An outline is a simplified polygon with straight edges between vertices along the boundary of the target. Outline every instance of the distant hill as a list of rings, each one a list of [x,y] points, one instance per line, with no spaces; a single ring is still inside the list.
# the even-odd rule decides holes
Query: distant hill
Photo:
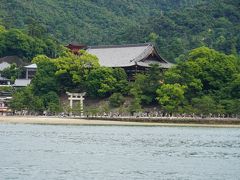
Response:
[[[0,7],[0,23],[9,28],[15,27],[24,29],[30,33],[49,33],[64,44],[74,41],[90,45],[111,44],[140,43],[150,41],[155,42],[162,56],[173,62],[178,56],[187,52],[191,49],[204,45],[224,52],[228,54],[233,53],[235,54],[240,53],[240,4],[239,0],[142,0],[42,0],[1,0]]]

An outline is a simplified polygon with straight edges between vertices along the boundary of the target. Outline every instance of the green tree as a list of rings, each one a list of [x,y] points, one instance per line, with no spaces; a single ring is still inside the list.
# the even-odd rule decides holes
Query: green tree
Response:
[[[228,85],[233,79],[235,74],[237,73],[237,60],[235,56],[229,56],[211,49],[205,47],[201,47],[193,50],[189,53],[189,61],[193,61],[197,63],[200,66],[201,70],[197,77],[200,79],[203,85],[203,91],[204,89],[207,93],[215,90],[219,90],[223,87],[224,84]]]
[[[162,82],[162,74],[160,68],[161,67],[157,64],[151,64],[149,69],[148,70],[146,74],[147,78],[145,83],[145,87],[143,87],[143,93],[145,96],[145,103],[148,104],[155,102],[157,96],[156,91]]]
[[[33,54],[31,45],[34,44],[34,40],[32,37],[28,36],[21,31],[17,29],[11,29],[4,33],[5,38],[5,42],[6,50],[2,55],[2,56],[15,55],[19,56],[20,57],[27,57],[31,56],[31,58]],[[37,53],[41,53],[43,52],[39,52]]]
[[[224,113],[225,111],[224,112],[224,107],[221,105],[216,103],[216,101],[210,96],[202,96],[204,97],[197,98],[193,98],[192,101],[193,106],[196,110],[197,114],[201,114],[206,115],[213,114]]]
[[[143,89],[144,89],[147,78],[147,76],[143,74],[136,74],[134,83],[131,84],[130,92],[129,92],[131,96],[135,97],[133,98],[138,100],[136,101],[141,104],[143,100],[147,101],[148,99],[148,103],[150,101],[148,97],[145,97],[143,93]]]
[[[49,91],[49,92],[41,96],[42,97],[45,109],[49,111],[51,113],[55,113],[53,114],[60,112],[62,110],[59,97],[57,93],[53,91]]]
[[[238,114],[239,116],[240,112],[240,99],[225,99],[220,101],[220,105],[224,107],[224,113],[228,114],[229,115],[234,115]]]
[[[238,72],[237,67],[237,61],[236,57],[223,54],[211,49],[205,47],[201,47],[193,50],[188,54],[186,61],[179,62],[176,66],[165,73],[165,82],[171,84],[178,83],[187,87],[186,92],[186,98],[190,99],[197,96],[201,96],[203,94],[207,94],[211,93],[220,95],[222,91],[230,85],[234,79],[237,72]]]
[[[70,89],[74,89],[74,88],[82,91],[86,89],[86,85],[85,83],[89,73],[95,70],[99,65],[97,57],[90,54],[85,51],[80,51],[81,55],[79,56],[72,53],[66,50],[65,50],[59,58],[55,59],[54,58],[54,63],[57,68],[56,75],[61,83],[61,87],[66,90]]]
[[[110,106],[115,107],[120,107],[124,102],[124,98],[122,94],[120,93],[113,93],[109,98],[109,100]]]
[[[140,112],[142,111],[142,105],[141,107],[142,99],[142,92],[140,88],[138,83],[136,83],[136,81],[135,82],[137,86],[134,85],[133,88],[130,89],[130,93],[133,97],[133,98],[129,107],[129,111],[133,116],[133,113]],[[137,78],[138,77],[136,80],[138,79],[144,78],[145,78],[145,76],[141,74],[137,74]]]
[[[234,79],[231,83],[230,81],[229,89],[230,87],[230,93],[232,97],[232,98],[236,98],[240,99],[240,72],[239,74],[235,74]]]
[[[20,77],[23,71],[24,70],[20,67],[16,67],[18,66],[14,63],[9,66],[11,67],[5,68],[5,69],[1,71],[1,76],[7,78],[11,80],[11,82],[13,82],[18,78]]]
[[[144,74],[138,74],[135,76],[135,80],[131,87],[130,93],[131,94],[132,94],[131,92],[135,92],[134,95],[136,98],[136,94],[137,92],[137,97],[140,98],[140,102],[143,104],[149,104],[154,103],[157,95],[156,96],[156,91],[157,89],[160,85],[162,81],[162,77],[160,69],[158,65],[154,64],[151,64],[149,70]]]
[[[128,94],[127,93],[129,90],[128,82],[127,77],[127,75],[124,69],[122,68],[114,68],[113,71],[113,76],[116,80],[117,82],[115,86],[115,92],[124,94]]]
[[[158,89],[157,90],[157,99],[162,108],[166,111],[170,113],[177,112],[178,112],[179,108],[181,105],[184,99],[185,87],[186,89],[186,87],[179,84],[164,84]]]
[[[59,83],[55,74],[57,70],[57,68],[53,61],[49,58],[43,55],[40,55],[33,59],[33,62],[37,64],[37,70],[36,74],[31,83],[32,83],[33,89],[35,94],[37,95],[41,95],[46,94],[51,91],[58,92],[59,92],[59,87],[60,87]]]
[[[16,110],[24,110],[24,109],[28,111],[29,112],[42,113],[44,109],[43,100],[39,96],[35,96],[33,93],[32,89],[29,85],[28,87],[22,89],[18,91],[13,94],[13,97],[10,101],[10,105],[11,109]]]
[[[195,62],[191,61],[187,61],[185,62],[181,62],[174,67],[169,70],[165,73],[164,79],[166,83],[173,84],[178,83],[182,85],[186,86],[186,97],[190,99],[191,98],[199,95],[200,94],[201,94],[203,86],[202,82],[200,78],[198,78],[198,74],[202,72],[201,67]]]
[[[112,68],[102,67],[98,67],[100,68],[93,69],[89,74],[86,81],[87,85],[87,91],[89,96],[94,97],[106,97],[112,94],[115,90],[115,86],[117,83],[116,77],[115,79],[113,75],[113,70]]]
[[[129,111],[131,114],[132,115],[135,113],[141,112],[142,110],[141,101],[139,97],[135,97],[131,102],[130,106],[129,107]]]
[[[5,27],[0,25],[0,57],[4,55],[2,54],[4,54],[6,50],[6,46],[5,41],[6,43],[5,38],[5,34],[6,30]]]

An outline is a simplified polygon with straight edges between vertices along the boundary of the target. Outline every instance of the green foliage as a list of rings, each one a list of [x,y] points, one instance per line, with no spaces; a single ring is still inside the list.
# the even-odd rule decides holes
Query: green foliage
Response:
[[[141,104],[142,104],[142,102],[150,103],[151,101],[151,97],[148,96],[144,94],[143,90],[147,87],[146,82],[147,84],[147,76],[143,74],[138,74],[135,76],[135,80],[130,90],[130,94],[133,95],[134,98],[138,100],[135,101]]]
[[[74,115],[81,115],[81,110],[82,108],[80,103],[79,101],[76,105],[75,103],[72,109],[72,111]]]
[[[205,96],[198,98],[194,98],[193,97],[192,102],[194,109],[195,107],[196,113],[200,115],[201,114],[206,115],[213,114],[224,113],[224,107],[221,105],[215,102],[215,100],[210,96]]]
[[[104,103],[100,105],[99,108],[100,114],[104,115],[105,113],[109,113],[110,111],[109,103]]]
[[[43,95],[46,94],[51,91],[58,92],[59,92],[59,84],[55,75],[55,73],[57,70],[57,68],[50,58],[49,58],[45,56],[41,55],[34,58],[33,62],[37,63],[37,71],[35,76],[32,81],[33,89],[35,94],[39,95]]]
[[[10,102],[10,107],[15,111],[27,110],[27,111],[31,113],[31,112],[36,113],[40,113],[40,114],[45,110],[51,113],[57,113],[61,111],[62,110],[59,99],[58,95],[54,92],[52,92],[52,91],[42,95],[35,95],[34,92],[33,87],[29,86],[28,87],[21,89],[17,91],[13,94],[13,97]]]
[[[87,91],[87,94],[91,97],[107,97],[116,92],[126,94],[128,90],[128,85],[127,76],[124,70],[120,68],[115,69],[104,67],[100,67],[98,61],[97,57],[87,53],[86,51],[80,51],[81,55],[75,55],[71,53],[67,50],[64,50],[61,56],[55,59],[51,59],[43,55],[40,55],[34,58],[32,62],[37,64],[38,67],[36,75],[32,81],[34,93],[38,95],[42,95],[52,91],[59,93],[64,93],[67,91],[75,91],[80,92]]]
[[[203,89],[208,93],[215,90],[220,90],[226,83],[226,85],[234,79],[234,76],[237,72],[237,60],[235,56],[228,56],[211,49],[205,48],[207,47],[202,47],[191,51],[189,54],[189,61],[193,61],[200,66],[201,69],[198,75],[194,76],[197,77],[202,80],[201,81],[203,85]]]
[[[86,107],[84,111],[87,116],[91,115],[94,116],[95,116],[99,113],[99,109],[96,107]]]
[[[14,82],[15,80],[16,79],[21,76],[21,75],[23,71],[24,70],[20,67],[17,67],[17,66],[14,62],[10,67],[6,68],[5,69],[1,71],[1,76],[7,78],[11,80],[11,82]]]
[[[180,84],[186,87],[185,90],[184,99],[182,100],[181,111],[207,115],[211,113],[214,114],[224,113],[231,114],[238,114],[239,108],[238,109],[240,87],[238,61],[237,57],[230,55],[226,55],[217,51],[205,47],[201,47],[193,50],[187,55],[185,57],[185,61],[179,61],[177,65],[165,73],[165,83],[174,85],[176,83]],[[165,99],[161,96],[158,100],[162,103]]]
[[[147,78],[145,83],[145,87],[143,87],[143,92],[147,98],[147,99],[150,99],[144,102],[148,103],[146,104],[155,102],[156,96],[157,96],[156,91],[161,83],[162,81],[162,75],[160,69],[160,67],[156,64],[152,64],[149,69],[147,73],[146,74]]]
[[[15,93],[14,93],[13,97],[10,102],[10,105],[11,109],[19,111],[22,110],[27,110],[30,112],[36,112],[41,113],[44,109],[43,101],[39,96],[35,96],[32,91],[32,89],[31,87],[27,87],[25,88],[20,90]]]
[[[27,34],[23,31],[18,29],[12,29],[6,30],[2,28],[1,27],[0,34],[0,57],[9,56],[16,56],[20,57],[24,59],[28,62],[35,56],[40,54],[44,54],[50,57],[54,57],[58,55],[58,54],[61,49],[59,45],[53,38],[47,37],[48,36],[44,37],[31,36]]]
[[[81,51],[81,56],[75,55],[66,50],[65,50],[63,54],[58,58],[52,61],[54,62],[54,63],[57,68],[56,75],[59,81],[61,81],[61,87],[66,90],[70,89],[74,89],[74,88],[82,91],[86,89],[86,87],[85,82],[88,77],[89,72],[99,67],[99,65],[97,57],[90,54],[85,51]]]
[[[51,91],[43,95],[42,96],[43,101],[45,109],[51,113],[57,113],[61,111],[62,110],[58,94],[55,92]]]
[[[124,102],[124,98],[122,94],[120,93],[114,93],[110,96],[109,100],[110,106],[115,107],[120,107]]]
[[[179,84],[164,84],[158,89],[157,90],[157,99],[162,108],[166,111],[171,113],[176,112],[178,111],[179,107],[183,101],[184,100],[184,96],[185,90],[186,87]]]
[[[113,68],[101,67],[100,68],[94,69],[89,73],[87,80],[87,91],[89,96],[94,97],[106,97],[113,93],[115,89],[115,84],[116,86],[117,82],[116,78],[114,78],[113,73]]]
[[[224,113],[229,114],[227,115],[238,114],[239,116],[240,112],[240,99],[223,99],[225,100],[220,100],[220,105],[224,107]]]
[[[129,107],[129,111],[133,116],[133,113],[137,113],[142,111],[141,100],[139,97],[134,97],[134,98],[131,102],[130,106]]]
[[[0,86],[0,92],[3,91],[7,91],[12,92],[14,90],[12,86]]]
[[[201,47],[193,50],[190,52],[185,62],[178,62],[177,66],[171,69],[165,73],[165,83],[179,83],[186,86],[187,88],[186,90],[187,98],[190,99],[193,97],[201,95],[203,93],[207,94],[219,92],[225,88],[227,88],[234,78],[236,73],[238,72],[237,67],[237,62],[236,57],[223,54],[211,49],[205,47]]]
[[[197,74],[201,72],[201,67],[200,69],[199,65],[194,62],[187,61],[185,62],[181,62],[176,66],[172,68],[165,73],[164,79],[166,83],[175,84],[173,83],[178,83],[187,87],[186,90],[186,95],[189,99],[190,98],[194,97],[202,92],[203,85],[201,80],[199,78],[195,77],[196,75]]]
[[[24,28],[27,33],[32,37],[42,39],[46,33],[51,34],[62,42],[67,43],[70,41],[77,41],[83,43],[92,45],[99,44],[113,44],[136,43],[150,41],[155,43],[163,56],[172,61],[180,55],[184,54],[194,48],[204,45],[229,54],[239,54],[240,50],[239,20],[240,16],[239,5],[239,0],[233,0],[229,1],[223,0],[188,0],[180,1],[173,0],[169,1],[151,0],[128,1],[94,0],[77,1],[71,0],[67,1],[47,0],[42,0],[41,2],[24,0],[19,1],[13,0],[1,0],[0,19],[3,19],[3,24],[8,28]]]
[[[113,76],[117,81],[117,83],[115,85],[115,92],[118,92],[123,94],[127,94],[129,90],[129,87],[127,79],[127,75],[124,69],[120,68],[114,68],[113,71]]]
[[[139,98],[140,99],[140,103],[146,104],[150,104],[155,102],[156,96],[156,91],[157,89],[160,85],[161,79],[162,79],[159,67],[158,65],[151,65],[150,68],[146,74],[137,74],[135,77],[135,81],[132,85],[130,92],[135,98]]]
[[[229,87],[230,89],[230,93],[233,98],[237,98],[240,99],[240,73],[236,74],[235,75],[232,82],[231,81]]]

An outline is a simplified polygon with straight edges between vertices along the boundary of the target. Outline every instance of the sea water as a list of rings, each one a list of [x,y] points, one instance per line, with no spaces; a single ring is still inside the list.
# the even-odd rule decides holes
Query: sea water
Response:
[[[133,179],[177,179],[175,180],[187,179],[191,180],[195,179],[199,180],[240,179],[240,129],[236,128],[206,128],[176,127],[138,127],[132,126],[128,127],[122,126],[73,126],[39,125],[0,124],[0,179],[3,180],[38,180],[95,179],[99,180],[108,179],[118,180]]]

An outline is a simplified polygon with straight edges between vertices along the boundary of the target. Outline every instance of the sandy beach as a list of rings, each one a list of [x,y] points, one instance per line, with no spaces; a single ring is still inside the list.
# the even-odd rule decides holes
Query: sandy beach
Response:
[[[240,125],[216,124],[201,124],[181,123],[159,123],[139,122],[130,122],[116,121],[112,121],[106,120],[108,121],[100,120],[89,120],[73,118],[60,118],[56,117],[30,116],[0,116],[0,123],[22,124],[31,124],[52,125],[92,125],[113,126],[167,126],[174,127],[178,126],[187,127],[206,127],[227,128],[240,128]]]

